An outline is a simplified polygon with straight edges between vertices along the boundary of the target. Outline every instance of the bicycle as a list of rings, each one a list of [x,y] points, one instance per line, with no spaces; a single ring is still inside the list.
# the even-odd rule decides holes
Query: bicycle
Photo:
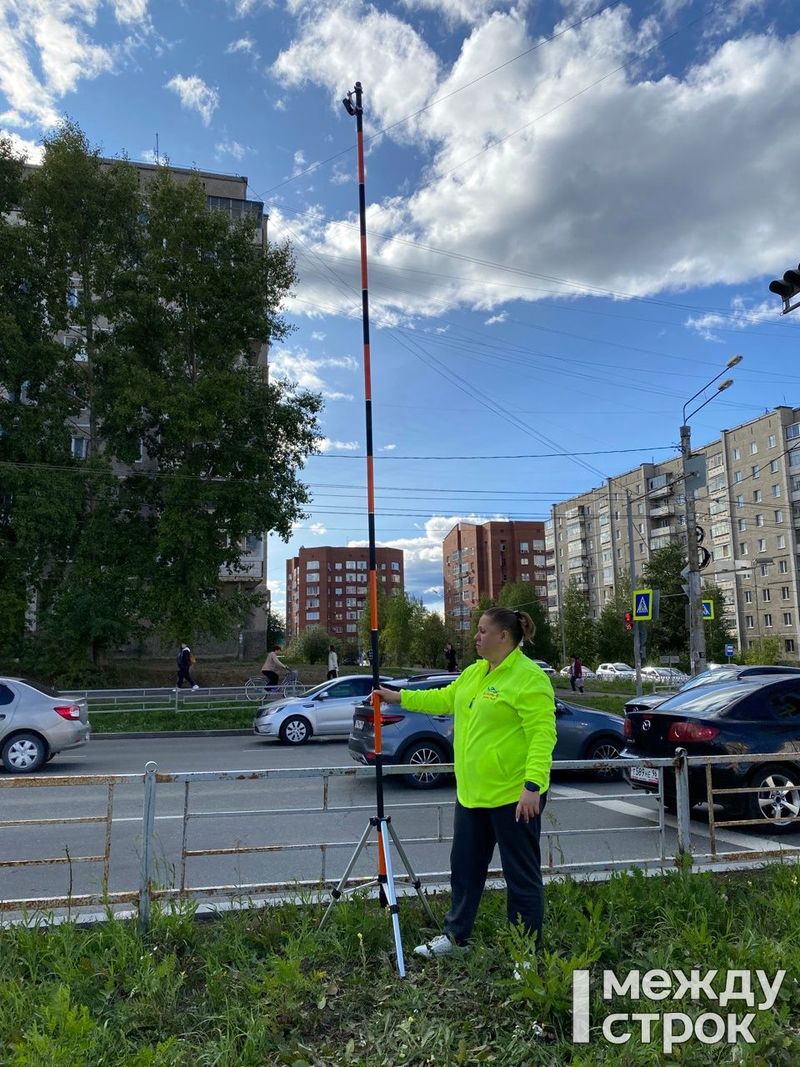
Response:
[[[246,698],[251,701],[257,701],[281,699],[301,695],[304,687],[298,684],[298,671],[291,670],[287,672],[282,681],[277,685],[270,685],[264,676],[250,677],[244,685]]]

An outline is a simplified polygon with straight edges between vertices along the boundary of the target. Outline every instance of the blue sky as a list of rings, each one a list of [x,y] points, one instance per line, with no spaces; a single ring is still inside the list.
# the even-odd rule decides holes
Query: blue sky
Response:
[[[800,146],[794,121],[800,96],[800,36],[795,5],[785,2],[663,0],[631,5],[467,0],[410,0],[372,5],[362,0],[0,0],[0,128],[35,159],[41,138],[63,113],[72,116],[107,154],[151,159],[156,141],[172,163],[248,175],[251,197],[266,201],[273,239],[289,238],[296,248],[300,282],[288,311],[297,328],[287,345],[273,351],[273,370],[325,393],[323,453],[306,466],[315,504],[289,546],[271,542],[270,585],[282,604],[285,557],[302,545],[345,543],[365,537],[362,389],[358,284],[354,127],[338,101],[358,78],[364,83],[368,134],[368,180],[379,538],[407,550],[408,587],[434,608],[441,602],[441,536],[460,517],[546,517],[550,504],[642,461],[674,455],[682,403],[740,351],[734,386],[696,417],[693,430],[699,443],[780,403],[800,404],[797,322],[781,316],[766,283],[800,259],[797,201]]]

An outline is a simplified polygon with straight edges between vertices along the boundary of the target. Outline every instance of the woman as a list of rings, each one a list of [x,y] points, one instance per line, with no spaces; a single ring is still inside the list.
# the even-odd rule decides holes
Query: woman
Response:
[[[277,653],[281,651],[281,646],[277,645],[268,654],[261,671],[270,686],[278,686],[279,680],[278,669],[287,670],[286,666],[279,659]]]
[[[522,922],[525,931],[540,939],[544,904],[540,851],[541,816],[546,802],[556,731],[553,687],[544,672],[521,652],[520,643],[533,638],[536,629],[528,613],[493,607],[480,616],[475,645],[480,658],[447,687],[439,690],[379,690],[382,700],[411,711],[454,715],[454,740],[457,795],[451,856],[451,905],[442,934],[414,950],[427,957],[451,954],[467,943],[472,932],[495,843],[498,847],[507,887],[507,913],[510,923]]]
[[[450,673],[455,673],[457,669],[457,655],[452,643],[448,642],[444,650],[447,670]]]
[[[573,692],[577,690],[582,694],[584,690],[582,663],[579,657],[573,654],[571,658],[569,673],[571,688]]]
[[[338,677],[338,655],[336,651],[335,646],[331,644],[329,647],[328,658],[327,662],[328,666],[327,678],[329,681]]]

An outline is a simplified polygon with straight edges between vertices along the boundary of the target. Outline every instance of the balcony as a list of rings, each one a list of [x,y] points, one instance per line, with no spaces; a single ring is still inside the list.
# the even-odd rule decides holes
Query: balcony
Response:
[[[651,509],[650,516],[652,519],[656,519],[670,517],[675,514],[675,504],[671,502]]]
[[[224,567],[220,569],[220,579],[223,581],[246,582],[250,583],[254,582],[259,582],[264,580],[264,561],[261,559],[242,559],[239,564],[235,572],[232,568]]]
[[[264,207],[263,202],[239,199],[227,197],[206,195],[206,205],[209,210],[221,211],[227,215],[232,222],[237,222],[244,218],[252,219],[255,224],[254,243],[262,244]]]
[[[658,488],[649,490],[648,496],[651,500],[664,499],[670,496],[674,490],[674,484],[671,482],[667,482],[666,484]]]

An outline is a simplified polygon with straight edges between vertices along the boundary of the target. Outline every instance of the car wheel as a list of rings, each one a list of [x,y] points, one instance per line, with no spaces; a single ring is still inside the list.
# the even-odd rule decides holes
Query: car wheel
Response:
[[[621,747],[620,743],[612,736],[598,738],[591,742],[587,748],[584,758],[588,760],[615,760],[619,758]],[[622,776],[621,770],[615,769],[604,770],[598,769],[591,773],[595,779],[602,781],[619,781]]]
[[[757,770],[750,780],[749,785],[758,787],[758,792],[745,794],[745,809],[747,819],[761,819],[775,832],[784,833],[800,829],[800,823],[793,822],[800,814],[800,775],[797,770],[787,766],[765,765]],[[756,825],[751,829],[758,830]]]
[[[403,754],[403,763],[413,766],[421,766],[445,762],[444,752],[435,742],[422,741],[415,744]],[[442,783],[445,777],[443,773],[430,770],[407,774],[404,779],[411,787],[419,789],[427,789],[435,787]]]
[[[285,744],[298,745],[305,743],[309,740],[312,734],[311,724],[304,716],[292,716],[281,725],[279,733],[280,738]]]
[[[4,745],[2,751],[2,762],[7,772],[19,774],[36,772],[45,762],[47,757],[47,747],[44,741],[38,735],[31,733],[19,733],[10,738]]]

